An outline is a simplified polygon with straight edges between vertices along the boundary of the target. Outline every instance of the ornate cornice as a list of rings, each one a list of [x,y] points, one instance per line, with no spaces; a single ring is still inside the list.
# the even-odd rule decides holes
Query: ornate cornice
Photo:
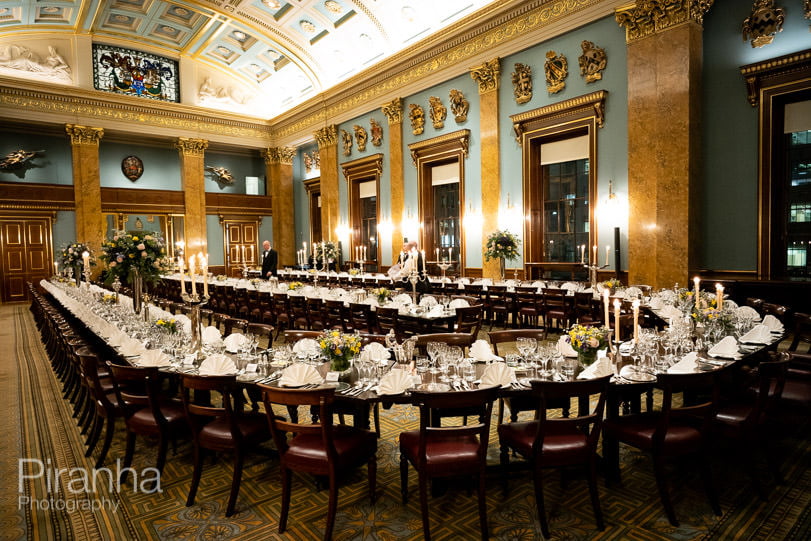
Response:
[[[758,107],[760,100],[760,91],[765,88],[800,78],[799,72],[806,72],[807,76],[811,76],[811,48],[806,50],[756,63],[743,66],[740,70],[746,82],[747,88],[747,99],[752,107]]]
[[[381,111],[386,116],[389,125],[400,124],[403,122],[403,102],[402,98],[396,98],[382,106]]]
[[[66,131],[70,138],[72,145],[89,145],[98,146],[100,141],[104,134],[104,128],[99,128],[89,127],[72,124],[65,125]]]
[[[618,24],[626,30],[626,43],[635,41],[669,28],[691,21],[702,25],[704,16],[713,5],[714,0],[638,0],[636,3],[617,9],[615,13],[615,18]]]
[[[296,147],[272,147],[263,150],[262,155],[266,165],[280,164],[287,165],[292,165],[296,152]]]
[[[173,146],[184,156],[204,156],[205,151],[208,147],[208,141],[203,139],[198,139],[179,137]]]
[[[417,166],[418,159],[424,152],[435,152],[441,149],[447,149],[456,148],[461,149],[463,156],[467,159],[469,151],[469,146],[470,130],[464,129],[429,139],[413,143],[408,145],[414,166]]]
[[[345,179],[348,180],[351,175],[360,172],[375,171],[379,177],[383,170],[383,153],[378,153],[341,164],[341,166]]]
[[[333,124],[320,129],[315,132],[314,136],[318,144],[319,150],[329,146],[337,146],[338,138],[337,126]]]
[[[472,79],[478,84],[479,94],[483,94],[491,91],[498,90],[500,81],[500,60],[498,57],[488,61],[477,67],[471,68],[470,73]]]
[[[609,91],[601,90],[595,92],[520,113],[510,116],[517,141],[520,143],[527,123],[542,119],[547,120],[572,116],[582,113],[595,117],[595,122],[598,128],[604,127],[605,102]]]

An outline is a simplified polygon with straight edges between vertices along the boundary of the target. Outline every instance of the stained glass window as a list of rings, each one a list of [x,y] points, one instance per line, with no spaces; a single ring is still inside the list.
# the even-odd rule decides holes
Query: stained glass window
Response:
[[[139,51],[98,44],[93,44],[94,87],[99,90],[174,102],[180,102],[178,62],[171,59]]]

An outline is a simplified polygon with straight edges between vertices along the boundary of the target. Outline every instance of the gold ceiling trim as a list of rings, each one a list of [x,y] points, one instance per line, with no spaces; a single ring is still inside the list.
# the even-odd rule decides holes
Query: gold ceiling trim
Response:
[[[407,50],[389,58],[392,63],[406,62],[406,66],[392,69],[389,75],[355,92],[348,97],[309,114],[291,123],[274,128],[274,135],[283,138],[306,130],[323,122],[324,117],[333,118],[362,104],[394,94],[403,86],[428,77],[453,65],[464,64],[480,54],[492,50],[494,46],[525,37],[527,33],[552,24],[578,11],[598,4],[603,0],[559,0],[545,3],[527,13],[519,7],[507,16],[508,21],[502,22],[505,17],[471,30],[462,36],[448,40],[448,44],[456,44],[445,50],[440,46],[434,47],[421,58],[407,63],[407,57],[412,53]],[[330,94],[347,95],[340,86],[330,90]],[[324,99],[321,95],[312,99],[318,102]],[[349,81],[357,86],[356,81]]]

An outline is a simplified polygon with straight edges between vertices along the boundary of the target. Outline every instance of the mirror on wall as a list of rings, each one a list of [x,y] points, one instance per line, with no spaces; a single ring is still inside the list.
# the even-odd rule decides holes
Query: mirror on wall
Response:
[[[179,214],[147,214],[125,213],[111,213],[105,215],[106,223],[106,238],[112,237],[113,232],[121,230],[128,231],[159,231],[162,235],[166,242],[167,253],[168,257],[174,257],[177,252],[182,252],[184,247],[184,216]]]

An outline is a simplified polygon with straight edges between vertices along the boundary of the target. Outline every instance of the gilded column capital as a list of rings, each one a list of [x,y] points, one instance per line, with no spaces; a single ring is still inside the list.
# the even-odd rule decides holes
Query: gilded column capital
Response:
[[[477,82],[480,94],[482,94],[499,89],[500,63],[500,58],[496,57],[495,59],[486,62],[479,66],[471,68],[470,72],[471,78]]]
[[[98,146],[104,134],[104,129],[71,124],[66,124],[66,133],[70,136],[72,145],[84,144],[85,145],[93,145]]]
[[[387,118],[389,125],[400,124],[403,122],[403,102],[402,98],[396,98],[390,102],[383,105],[381,109],[382,112]]]
[[[636,3],[616,10],[615,17],[618,24],[626,30],[626,42],[629,43],[677,25],[692,21],[702,26],[704,16],[713,5],[714,0],[637,0]]]
[[[270,147],[263,150],[262,155],[266,165],[280,164],[287,165],[292,165],[296,152],[296,147]]]
[[[325,147],[337,145],[338,137],[337,126],[333,124],[320,129],[313,133],[320,149]]]
[[[203,156],[208,146],[208,141],[204,139],[196,139],[179,137],[173,146],[183,155],[188,156]]]

